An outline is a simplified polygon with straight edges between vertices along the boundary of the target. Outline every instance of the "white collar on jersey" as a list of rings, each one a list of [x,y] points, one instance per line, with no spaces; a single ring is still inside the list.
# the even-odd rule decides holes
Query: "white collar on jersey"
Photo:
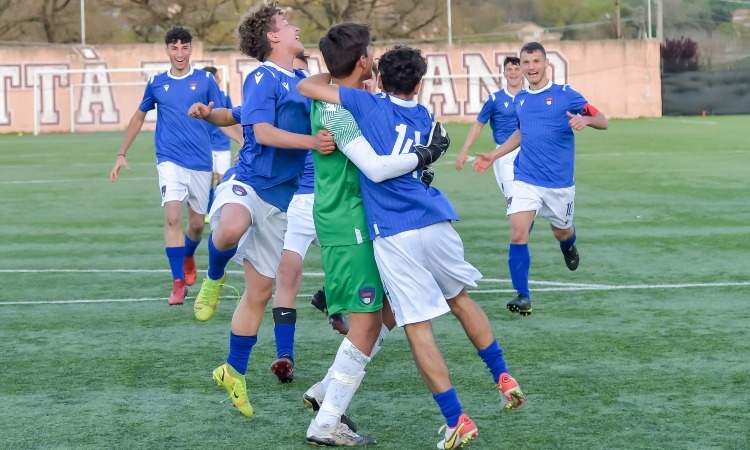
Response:
[[[515,96],[515,94],[512,94],[508,91],[507,86],[503,88],[504,93],[511,98],[514,98]],[[522,90],[524,90],[523,86],[521,89]],[[519,89],[519,91],[517,93],[521,91]]]
[[[416,102],[411,100],[405,100],[387,93],[392,103],[404,107],[409,107],[409,108],[418,106]]]
[[[287,70],[270,61],[266,61],[262,63],[264,66],[268,66],[273,68],[282,73],[287,75],[291,77],[296,77],[295,73]]]
[[[189,71],[185,74],[181,76],[175,76],[171,74],[171,68],[166,72],[169,78],[175,79],[177,80],[186,78],[193,74],[195,68],[191,67]]]
[[[530,94],[538,94],[550,88],[553,84],[551,80],[549,80],[547,84],[544,87],[537,90],[533,90],[529,87],[526,88],[526,92]]]

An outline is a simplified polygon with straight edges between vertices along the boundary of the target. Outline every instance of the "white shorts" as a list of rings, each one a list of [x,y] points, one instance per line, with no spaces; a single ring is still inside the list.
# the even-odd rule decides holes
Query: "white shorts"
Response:
[[[450,311],[446,300],[456,297],[466,286],[476,286],[476,281],[482,277],[481,273],[473,266],[464,260],[464,248],[460,237],[448,220],[416,230],[408,231],[384,238],[376,237],[373,242],[376,262],[398,326],[430,320]]]
[[[319,245],[313,219],[313,212],[314,194],[297,194],[293,196],[287,212],[287,218],[288,224],[284,239],[283,249],[293,251],[299,254],[304,259],[310,244]]]
[[[222,175],[228,171],[231,166],[231,150],[212,150],[213,172]]]
[[[220,212],[223,206],[230,203],[243,205],[248,211],[252,218],[252,223],[240,240],[237,251],[232,260],[240,264],[245,260],[249,261],[261,275],[271,278],[275,278],[280,263],[287,223],[286,213],[258,197],[253,188],[234,179],[231,179],[218,185],[215,191],[215,198],[209,215],[212,230],[216,228],[219,223]]]
[[[533,185],[517,180],[512,185],[511,194],[508,200],[507,214],[528,211],[535,211],[539,215],[549,220],[552,225],[560,229],[566,229],[573,225],[574,208],[575,186],[564,188],[547,188]]]
[[[514,161],[520,149],[520,147],[515,150],[494,161],[493,168],[498,185],[506,198],[506,200],[509,196],[509,192],[514,179]]]
[[[172,162],[167,161],[157,164],[157,168],[160,190],[162,198],[162,206],[169,201],[178,201],[182,202],[186,199],[189,206],[192,210],[199,214],[204,214],[207,212],[209,192],[211,184],[211,172],[198,171],[185,168],[178,165]]]

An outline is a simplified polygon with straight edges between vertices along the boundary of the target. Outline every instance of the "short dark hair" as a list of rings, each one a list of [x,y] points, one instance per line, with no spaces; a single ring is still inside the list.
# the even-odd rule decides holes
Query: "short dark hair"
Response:
[[[351,74],[360,58],[367,55],[368,48],[371,43],[370,29],[368,25],[355,23],[343,23],[332,26],[328,31],[319,41],[319,47],[328,70],[332,76],[338,78],[347,76]]]
[[[275,24],[275,17],[283,14],[276,1],[266,4],[262,4],[256,9],[252,10],[243,16],[240,21],[237,28],[237,32],[239,44],[238,48],[243,54],[257,59],[262,62],[266,60],[271,51],[271,46],[267,38],[267,33],[277,31]]]
[[[395,46],[380,57],[378,64],[378,69],[384,92],[399,95],[410,94],[414,93],[415,88],[427,72],[427,60],[421,54],[420,50],[405,46]]]
[[[201,69],[214,75],[216,75],[216,74],[218,70],[216,67],[212,66],[207,66]]]
[[[509,56],[505,58],[503,63],[503,67],[507,66],[508,64],[521,66],[520,65],[520,58],[518,57],[513,56]]]
[[[165,35],[165,45],[173,44],[177,42],[188,43],[192,43],[192,35],[186,28],[177,26],[169,30]]]
[[[545,57],[546,59],[546,52],[544,48],[541,43],[535,42],[529,42],[522,46],[520,54],[521,53],[532,53],[536,51],[540,51]]]

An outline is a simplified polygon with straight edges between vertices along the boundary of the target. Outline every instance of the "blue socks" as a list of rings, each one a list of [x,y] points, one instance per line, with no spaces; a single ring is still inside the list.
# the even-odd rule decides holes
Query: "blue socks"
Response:
[[[502,373],[508,372],[505,361],[503,357],[503,351],[496,340],[486,348],[478,351],[478,354],[491,372],[496,385],[497,384]]]
[[[508,264],[513,287],[517,292],[530,298],[529,283],[529,274],[531,261],[528,244],[510,244],[508,255]]]
[[[274,331],[276,343],[277,355],[277,359],[287,354],[294,361],[294,342],[297,312],[295,308],[278,307],[272,309],[275,326]]]
[[[444,417],[445,417],[447,426],[452,428],[457,426],[459,418],[463,412],[462,407],[458,398],[457,393],[454,387],[453,387],[447,391],[433,395],[434,400],[436,401]]]
[[[226,266],[231,259],[235,254],[237,250],[237,247],[232,248],[225,251],[221,251],[215,248],[211,234],[208,240],[209,266],[207,272],[208,277],[213,280],[220,280],[224,275]]]
[[[243,375],[246,373],[251,352],[253,347],[257,342],[257,336],[238,336],[231,332],[230,333],[230,347],[227,359],[227,363],[235,369],[239,373]]]
[[[560,242],[560,247],[562,252],[565,253],[575,244],[576,238],[575,228],[573,234],[568,240]]]
[[[173,279],[184,279],[184,263],[185,249],[184,245],[179,247],[166,247],[166,254],[168,258]]]
[[[194,256],[196,250],[200,243],[200,239],[196,241],[191,240],[186,234],[184,240],[185,238],[185,257],[189,257]]]

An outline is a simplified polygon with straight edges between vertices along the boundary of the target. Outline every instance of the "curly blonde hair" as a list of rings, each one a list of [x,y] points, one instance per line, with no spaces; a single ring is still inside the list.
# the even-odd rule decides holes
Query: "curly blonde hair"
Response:
[[[275,24],[275,17],[283,14],[276,1],[266,4],[262,4],[250,11],[241,18],[236,31],[238,36],[239,45],[238,49],[245,55],[255,58],[261,62],[265,61],[272,50],[267,38],[267,32],[277,31]]]

